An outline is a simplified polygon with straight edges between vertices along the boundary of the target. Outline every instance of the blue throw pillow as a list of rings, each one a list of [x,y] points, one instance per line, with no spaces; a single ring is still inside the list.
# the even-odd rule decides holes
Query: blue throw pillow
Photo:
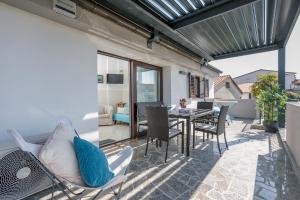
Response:
[[[75,151],[79,166],[81,176],[86,185],[90,187],[100,187],[104,185],[110,180],[114,177],[114,173],[110,170],[107,159],[104,153],[98,148],[91,143],[78,137],[74,137],[74,145]]]

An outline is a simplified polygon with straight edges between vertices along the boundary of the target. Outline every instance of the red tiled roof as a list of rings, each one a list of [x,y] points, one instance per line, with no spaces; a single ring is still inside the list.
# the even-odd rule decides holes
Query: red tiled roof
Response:
[[[241,89],[243,93],[251,93],[251,86],[254,84],[252,83],[246,83],[238,85],[240,89]]]
[[[214,81],[214,87],[217,87],[226,80],[229,79],[231,80],[236,87],[240,92],[241,94],[242,92],[242,91],[236,83],[232,78],[230,75],[225,75],[221,76],[218,76]]]
[[[228,78],[230,78],[230,75],[226,75],[222,76],[218,76],[214,81],[214,85],[215,87],[222,83],[222,82]]]
[[[293,82],[293,84],[298,85],[300,85],[300,79],[295,79]]]

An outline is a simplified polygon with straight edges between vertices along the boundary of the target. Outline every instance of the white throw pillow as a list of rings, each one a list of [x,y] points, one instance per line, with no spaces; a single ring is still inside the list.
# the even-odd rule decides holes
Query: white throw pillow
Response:
[[[126,107],[117,107],[117,113],[120,114],[124,114],[128,115],[129,113],[128,108]]]
[[[48,139],[42,148],[39,154],[39,158],[42,163],[52,172],[58,176],[69,181],[78,185],[85,185],[81,178],[78,163],[74,149],[73,143],[73,139],[76,135],[76,134],[70,123],[59,123],[53,133]]]

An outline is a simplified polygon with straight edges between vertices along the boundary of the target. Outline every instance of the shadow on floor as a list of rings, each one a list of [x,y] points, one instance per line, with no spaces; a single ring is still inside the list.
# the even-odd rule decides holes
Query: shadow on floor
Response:
[[[128,179],[123,187],[121,199],[185,199],[189,199],[193,196],[197,198],[201,198],[201,193],[197,194],[197,187],[204,182],[203,181],[210,171],[218,161],[220,157],[214,148],[213,142],[209,141],[200,144],[191,152],[191,156],[187,157],[181,154],[180,149],[180,145],[177,146],[176,139],[172,140],[169,149],[169,155],[167,163],[164,163],[165,144],[163,142],[161,148],[156,148],[154,143],[149,145],[148,155],[144,158],[145,146],[145,139],[139,139],[137,140],[118,144],[102,148],[106,154],[112,155],[118,152],[120,148],[129,145],[134,146],[134,156],[131,164],[128,170]],[[26,199],[50,199],[52,190],[49,189],[30,197]],[[106,191],[101,195],[99,199],[114,199],[114,197]],[[57,191],[54,195],[55,199],[64,199],[63,194]],[[86,199],[90,199],[91,194],[87,194]]]
[[[278,134],[269,134],[267,137],[269,148],[269,153],[264,155],[259,155],[257,163],[254,194],[254,199],[266,199],[270,200],[281,199],[290,199],[292,200],[300,198],[300,185],[296,175],[294,172],[290,161],[282,146],[282,144]]]

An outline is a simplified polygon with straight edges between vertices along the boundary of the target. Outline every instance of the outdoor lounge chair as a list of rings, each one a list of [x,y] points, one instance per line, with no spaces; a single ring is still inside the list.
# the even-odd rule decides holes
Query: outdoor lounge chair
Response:
[[[12,135],[16,144],[20,149],[28,154],[31,158],[44,172],[53,183],[53,189],[55,185],[68,199],[74,199],[66,192],[68,191],[74,195],[76,199],[83,197],[88,193],[94,191],[99,190],[92,199],[96,199],[99,196],[101,192],[110,188],[113,192],[115,196],[115,199],[119,199],[120,193],[121,193],[122,185],[126,180],[126,172],[129,165],[131,161],[133,154],[133,149],[129,146],[125,148],[117,154],[108,158],[108,162],[111,169],[115,174],[115,177],[113,178],[103,186],[96,188],[92,188],[85,186],[77,185],[61,177],[59,177],[49,170],[39,161],[38,156],[40,150],[42,146],[40,145],[29,143],[15,130],[8,130],[7,132]],[[82,190],[77,193],[70,189],[69,184],[76,189]],[[112,188],[118,186],[119,186],[117,192]],[[53,198],[53,192],[52,195]]]

